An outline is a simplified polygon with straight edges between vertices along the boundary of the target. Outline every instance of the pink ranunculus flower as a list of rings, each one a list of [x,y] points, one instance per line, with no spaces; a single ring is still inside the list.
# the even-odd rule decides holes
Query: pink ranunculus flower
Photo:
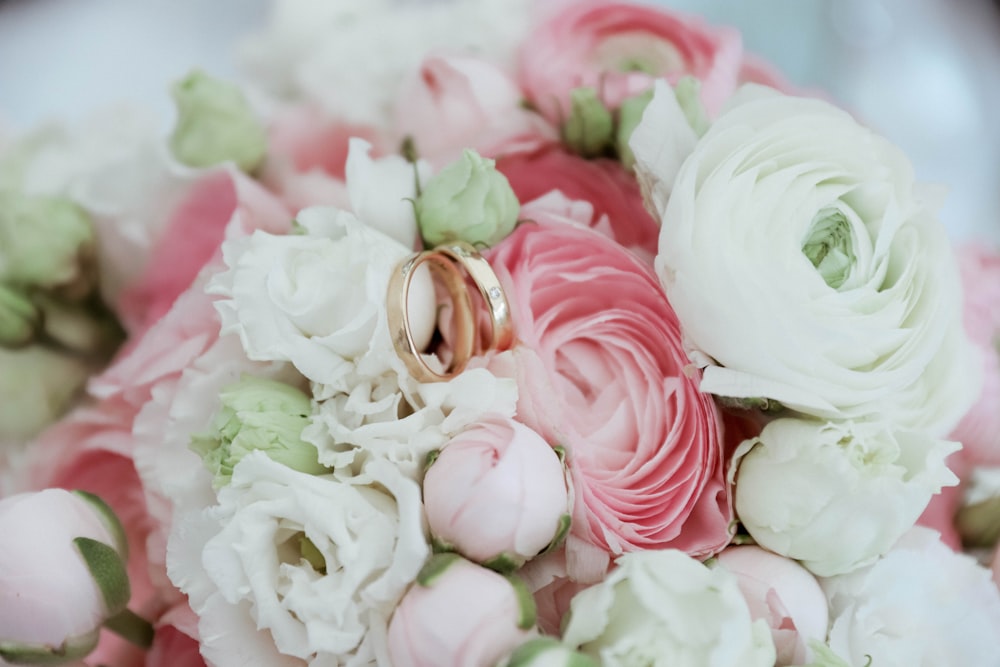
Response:
[[[387,639],[388,651],[393,667],[492,667],[516,648],[534,635],[534,609],[522,609],[523,599],[519,597],[511,581],[497,573],[455,556],[453,561],[429,580],[413,585],[400,601],[389,624]]]
[[[555,122],[568,115],[570,90],[583,86],[595,88],[605,103],[614,109],[626,98],[650,89],[655,78],[665,78],[673,84],[684,76],[693,76],[701,80],[701,96],[710,114],[714,115],[736,88],[743,63],[742,43],[739,33],[732,29],[710,27],[700,19],[649,6],[614,1],[586,0],[578,3],[569,3],[546,21],[525,41],[520,54],[520,79],[529,99],[546,117]]]
[[[1000,251],[977,244],[968,244],[958,248],[956,252],[961,274],[964,293],[964,326],[969,337],[976,347],[983,372],[982,387],[978,400],[949,437],[963,443],[963,454],[972,465],[1000,466]]]
[[[93,504],[82,496],[59,488],[19,494],[0,500],[0,532],[5,543],[0,551],[0,651],[11,651],[15,646],[44,648],[66,646],[72,657],[83,657],[96,642],[96,635],[106,619],[120,612],[121,608],[109,609],[101,590],[74,542],[78,538],[86,538],[104,544],[124,556],[127,546],[119,541],[118,528]]]
[[[588,160],[573,154],[557,144],[550,144],[536,150],[511,153],[498,159],[496,166],[507,178],[521,202],[530,202],[556,189],[570,199],[589,202],[593,208],[589,223],[591,227],[635,252],[651,265],[657,250],[660,229],[658,223],[645,208],[639,185],[617,160],[603,159]]]
[[[488,256],[507,293],[518,342],[511,354],[498,355],[491,363],[497,373],[512,375],[520,387],[517,417],[551,443],[565,446],[575,494],[572,534],[602,553],[604,567],[567,546],[571,577],[581,581],[576,564],[586,561],[587,569],[599,579],[611,556],[637,550],[676,548],[700,557],[716,552],[728,544],[733,511],[725,482],[721,416],[711,397],[699,391],[697,373],[692,371],[682,345],[679,324],[653,272],[634,255],[597,233],[551,216],[538,215],[535,223],[523,224]]]
[[[487,419],[459,434],[448,443],[424,476],[423,497],[429,526],[433,535],[454,547],[468,559],[485,563],[502,555],[518,566],[537,555],[557,536],[561,518],[569,512],[569,498],[562,463],[554,450],[542,437],[526,426],[510,419]]]
[[[542,141],[556,139],[555,130],[540,117],[522,106],[523,96],[515,81],[505,72],[492,63],[470,56],[432,56],[427,58],[406,84],[397,103],[395,128],[401,137],[411,137],[420,157],[440,167],[460,157],[464,149],[471,148],[484,155],[495,155],[502,145],[504,151],[533,146]]]
[[[777,667],[805,664],[813,658],[807,644],[813,640],[821,643],[825,640],[829,615],[825,596],[819,584],[812,574],[796,562],[755,546],[728,547],[717,556],[719,564],[737,576],[737,584],[747,601],[752,617],[768,622],[777,652]]]

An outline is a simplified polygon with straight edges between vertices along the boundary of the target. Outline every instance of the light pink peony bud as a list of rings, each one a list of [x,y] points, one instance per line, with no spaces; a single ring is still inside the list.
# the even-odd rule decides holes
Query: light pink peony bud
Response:
[[[449,442],[426,473],[423,489],[425,507],[430,529],[436,539],[452,547],[470,559],[500,569],[516,567],[540,552],[568,527],[569,498],[562,463],[558,455],[544,439],[530,428],[513,420],[496,419],[478,423]]]
[[[530,594],[521,582],[476,565],[453,554],[439,554],[431,559],[418,579],[401,600],[393,615],[388,628],[388,648],[393,667],[492,667],[535,634],[535,608]]]
[[[59,489],[49,489],[38,492],[19,494],[0,500],[0,533],[4,542],[0,552],[0,658],[15,664],[45,660],[45,664],[57,664],[81,658],[93,649],[99,629],[106,619],[122,610],[128,599],[128,582],[122,559],[125,547],[120,525],[104,504],[95,497]],[[95,566],[101,574],[101,581],[93,574]]]
[[[736,575],[739,588],[746,600],[754,620],[762,619],[769,624],[777,653],[777,667],[804,664],[810,659],[808,646],[811,641],[825,642],[828,619],[827,601],[816,579],[804,568],[796,562],[755,546],[730,547],[717,555],[717,559],[722,566]]]

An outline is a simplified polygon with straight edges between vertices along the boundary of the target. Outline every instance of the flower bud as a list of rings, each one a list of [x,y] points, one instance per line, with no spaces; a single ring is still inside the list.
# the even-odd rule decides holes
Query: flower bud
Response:
[[[540,637],[527,642],[514,651],[503,665],[503,667],[598,667],[598,663],[591,657],[578,652],[551,637]]]
[[[581,87],[573,90],[570,94],[571,108],[569,116],[564,123],[562,129],[563,142],[572,150],[583,157],[598,157],[605,153],[612,145],[615,138],[614,131],[614,120],[611,112],[599,98],[595,89],[588,87]]]
[[[516,225],[520,204],[505,176],[495,169],[495,160],[483,158],[474,151],[465,149],[462,158],[450,164],[430,179],[416,203],[417,218],[421,233],[427,245],[432,246],[451,241],[460,240],[476,245],[493,246],[511,233]]]
[[[492,667],[535,634],[535,611],[533,599],[521,581],[503,576],[452,554],[439,554],[431,558],[418,578],[417,584],[411,587],[395,609],[388,628],[388,648],[391,664],[397,667],[440,667],[445,666]]]
[[[16,350],[0,349],[0,441],[23,441],[29,439],[55,420],[69,407],[88,378],[96,369],[86,360],[37,345],[32,345]]]
[[[180,162],[193,167],[207,167],[230,161],[249,174],[258,167],[265,157],[267,140],[264,128],[257,119],[238,86],[212,77],[200,71],[194,71],[175,85],[172,91],[178,114],[177,122],[170,139],[171,151]]]
[[[262,378],[244,377],[241,381],[226,388],[220,395],[222,406],[212,425],[210,433],[192,437],[192,449],[202,456],[205,465],[214,475],[214,486],[219,489],[229,483],[234,468],[245,455],[255,450],[262,450],[273,460],[301,472],[309,474],[322,474],[328,470],[318,462],[317,448],[301,439],[302,430],[309,422],[312,409],[309,397],[297,389],[282,383]]]
[[[78,298],[90,292],[96,281],[92,254],[94,238],[91,220],[83,210],[68,200],[50,197],[30,197],[12,192],[0,192],[0,282],[10,285],[62,291],[69,297]]]
[[[41,313],[38,309],[24,293],[0,284],[0,347],[17,348],[30,343],[40,328],[42,323]]]
[[[130,593],[124,561],[127,556],[121,525],[103,502],[88,494],[74,493],[60,489],[49,489],[39,492],[19,494],[0,500],[0,532],[4,540],[4,548],[0,550],[0,659],[12,664],[59,664],[74,661],[88,654],[96,644],[100,627],[107,620],[125,609]]]
[[[512,420],[496,419],[477,423],[450,441],[427,471],[423,487],[424,502],[430,529],[435,539],[458,551],[468,558],[499,570],[512,570],[542,551],[568,528],[569,497],[562,463],[553,448],[531,428]]]
[[[653,88],[643,93],[624,100],[619,109],[618,124],[616,134],[616,147],[619,159],[623,166],[627,169],[632,169],[635,164],[635,156],[629,144],[634,129],[639,125],[646,108],[653,98]]]

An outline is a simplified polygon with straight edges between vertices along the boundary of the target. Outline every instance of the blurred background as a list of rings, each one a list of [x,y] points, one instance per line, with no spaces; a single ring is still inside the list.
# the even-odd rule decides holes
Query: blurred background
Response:
[[[796,85],[826,90],[835,100],[905,149],[913,161],[921,179],[946,184],[950,192],[942,216],[955,239],[984,239],[1000,245],[1000,124],[995,119],[1000,108],[1000,12],[991,0],[661,0],[657,4],[701,14],[713,22],[741,28],[747,47],[778,65]],[[267,0],[0,0],[0,123],[17,132],[48,119],[73,120],[112,102],[127,101],[155,109],[168,122],[171,107],[167,85],[197,65],[223,77],[239,77],[231,52],[237,40],[268,20]]]

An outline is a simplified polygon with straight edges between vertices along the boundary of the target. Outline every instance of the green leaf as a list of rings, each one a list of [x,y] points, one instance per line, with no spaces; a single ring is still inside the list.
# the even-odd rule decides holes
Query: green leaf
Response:
[[[81,554],[91,574],[94,578],[103,596],[110,617],[125,608],[130,597],[130,585],[124,562],[117,551],[103,542],[84,537],[74,538],[74,543]]]

